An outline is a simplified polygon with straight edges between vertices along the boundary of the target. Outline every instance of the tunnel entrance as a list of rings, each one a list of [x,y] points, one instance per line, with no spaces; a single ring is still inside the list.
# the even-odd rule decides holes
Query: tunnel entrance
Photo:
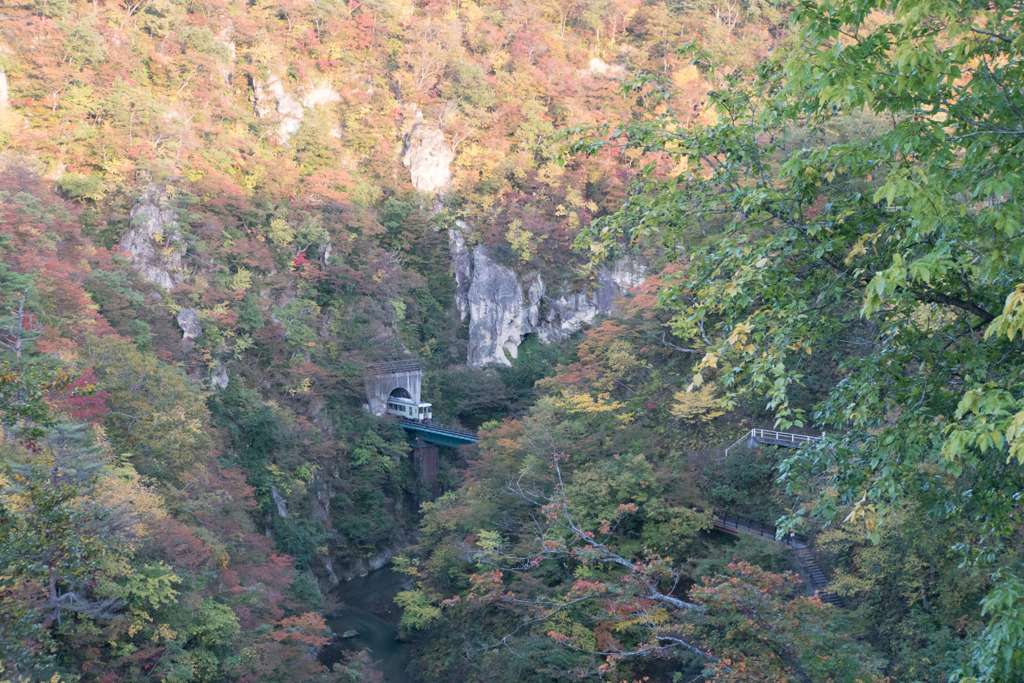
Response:
[[[367,376],[366,383],[367,407],[375,415],[380,416],[384,414],[387,408],[387,401],[393,399],[401,399],[414,402],[420,402],[422,371],[417,361],[399,361],[391,363],[385,363],[378,366],[373,374]]]

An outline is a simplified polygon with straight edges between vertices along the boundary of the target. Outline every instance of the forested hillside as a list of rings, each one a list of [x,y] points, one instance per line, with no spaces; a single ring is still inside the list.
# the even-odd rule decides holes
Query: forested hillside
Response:
[[[343,641],[324,619],[339,608],[331,587],[393,560],[409,579],[395,598],[412,661],[400,680],[1015,681],[1024,667],[1020,519],[1024,418],[1022,326],[1021,17],[1014,2],[789,3],[661,0],[439,1],[29,0],[0,8],[0,589],[0,681],[382,681],[375,653],[350,648],[336,665],[323,648]],[[480,431],[480,444],[442,451],[436,482],[415,465],[401,423],[366,411],[367,383],[383,362],[416,358],[436,421]],[[751,442],[723,451],[752,427],[774,427],[814,438],[798,450]],[[743,515],[743,529],[723,534],[723,515]]]

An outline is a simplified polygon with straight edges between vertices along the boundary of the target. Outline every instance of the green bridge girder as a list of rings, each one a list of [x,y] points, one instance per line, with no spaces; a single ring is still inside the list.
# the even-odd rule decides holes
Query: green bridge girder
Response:
[[[478,442],[478,433],[426,422],[419,422],[408,420],[400,420],[402,427],[424,441],[437,445],[456,447]]]

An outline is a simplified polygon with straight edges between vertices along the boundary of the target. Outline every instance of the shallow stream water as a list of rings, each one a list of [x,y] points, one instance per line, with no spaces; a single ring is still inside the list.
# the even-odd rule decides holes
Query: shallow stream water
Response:
[[[328,624],[337,635],[333,641],[321,651],[321,661],[328,665],[338,662],[345,652],[366,649],[388,683],[404,683],[413,679],[406,670],[411,660],[411,645],[396,640],[401,609],[392,602],[395,595],[406,588],[409,578],[387,566],[364,577],[341,583],[332,592],[332,596],[343,603],[342,609],[327,617]],[[358,634],[349,638],[341,638],[342,633],[354,630]]]

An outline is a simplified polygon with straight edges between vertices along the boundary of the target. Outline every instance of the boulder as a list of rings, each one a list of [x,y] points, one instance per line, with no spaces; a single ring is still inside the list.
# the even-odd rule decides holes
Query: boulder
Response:
[[[212,387],[219,389],[224,389],[228,386],[230,379],[226,369],[223,365],[218,364],[211,370],[210,380]]]
[[[202,330],[197,310],[193,308],[188,308],[180,311],[177,316],[177,322],[183,333],[182,343],[184,344],[193,342],[202,334]]]

